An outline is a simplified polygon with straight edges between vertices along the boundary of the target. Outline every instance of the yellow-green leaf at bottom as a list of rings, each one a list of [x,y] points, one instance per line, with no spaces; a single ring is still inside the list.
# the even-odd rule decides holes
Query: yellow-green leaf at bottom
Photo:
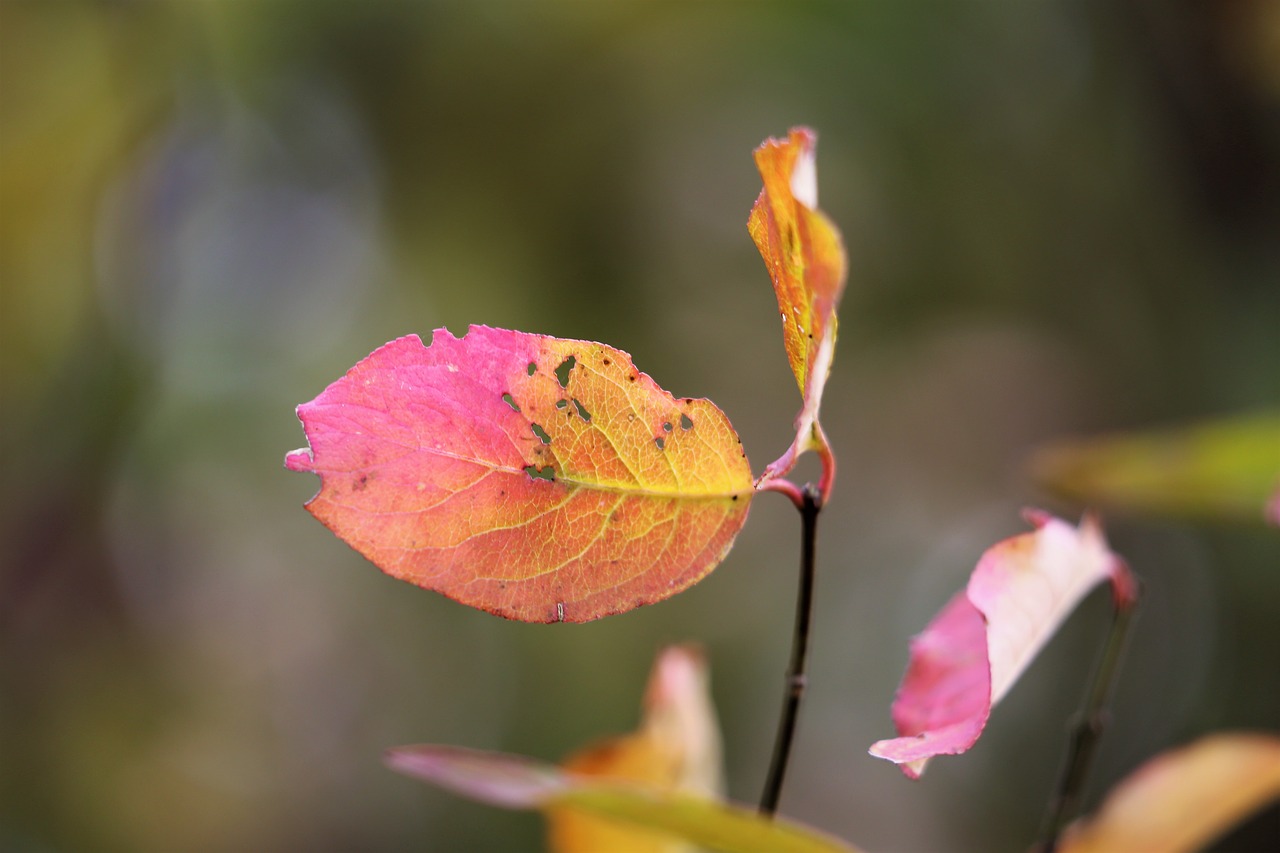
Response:
[[[590,777],[578,776],[523,757],[438,745],[417,745],[390,750],[386,761],[392,769],[487,803],[511,809],[571,808],[650,830],[656,830],[721,853],[857,853],[857,848],[809,828],[781,819],[768,820],[743,807],[688,794],[656,790]]]

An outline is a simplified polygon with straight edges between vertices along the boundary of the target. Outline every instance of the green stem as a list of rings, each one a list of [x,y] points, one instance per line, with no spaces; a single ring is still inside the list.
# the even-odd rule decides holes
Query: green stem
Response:
[[[811,483],[803,488],[797,506],[802,516],[802,548],[799,586],[791,656],[786,678],[786,688],[771,761],[758,809],[762,815],[771,816],[775,813],[779,801],[796,728],[800,703],[806,686],[806,666],[810,629],[815,571],[816,523],[822,504],[819,492]]]
[[[1136,598],[1116,601],[1112,624],[1101,659],[1092,679],[1084,707],[1076,716],[1068,735],[1067,750],[1062,772],[1050,801],[1041,833],[1042,843],[1036,848],[1039,853],[1055,853],[1060,835],[1067,823],[1077,815],[1080,799],[1101,735],[1109,720],[1107,702],[1117,674],[1136,606]]]

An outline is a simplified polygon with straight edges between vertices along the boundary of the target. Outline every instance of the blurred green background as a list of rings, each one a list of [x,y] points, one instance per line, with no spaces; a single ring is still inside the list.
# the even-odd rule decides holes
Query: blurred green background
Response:
[[[1082,510],[1037,492],[1024,472],[1028,452],[1049,439],[1225,414],[1280,403],[1280,10],[1274,2],[684,3],[648,2],[0,2],[0,847],[9,850],[518,850],[538,847],[540,819],[461,802],[382,768],[384,747],[429,740],[557,758],[592,738],[631,728],[651,656],[664,643],[698,639],[708,651],[725,735],[731,796],[753,802],[767,763],[790,635],[799,521],[785,500],[762,496],[733,554],[706,582],[672,601],[582,627],[510,624],[382,576],[301,509],[318,482],[283,470],[283,453],[305,443],[293,410],[386,339],[476,323],[610,342],[676,395],[711,396],[734,421],[757,470],[786,447],[799,400],[782,351],[771,287],[744,225],[759,185],[749,152],[799,122],[818,129],[822,205],[843,228],[852,263],[840,344],[823,411],[842,473],[823,521],[811,683],[783,811],[876,850],[1016,850],[1032,840],[1108,617],[1102,595],[1091,598],[997,711],[980,745],[913,784],[865,749],[892,732],[888,709],[910,638],[962,582],[985,546],[1022,529],[1017,510],[1030,502],[1073,517]],[[1145,579],[1148,591],[1087,803],[1152,753],[1215,728],[1280,727],[1280,532],[1109,516],[1111,540]],[[1276,837],[1274,811],[1229,842],[1235,850]]]

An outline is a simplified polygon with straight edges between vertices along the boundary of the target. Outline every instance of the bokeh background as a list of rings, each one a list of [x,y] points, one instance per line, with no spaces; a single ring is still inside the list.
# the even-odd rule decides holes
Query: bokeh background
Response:
[[[509,624],[382,576],[301,509],[318,482],[282,469],[283,454],[305,442],[293,410],[386,339],[479,323],[612,343],[674,394],[711,396],[733,420],[757,469],[785,449],[799,400],[783,354],[770,284],[744,225],[758,186],[750,149],[799,122],[818,129],[822,205],[842,227],[852,260],[840,342],[823,413],[842,473],[823,520],[811,682],[783,811],[876,850],[1016,851],[1033,839],[1108,618],[1104,594],[1091,597],[996,713],[980,745],[912,784],[865,749],[892,731],[887,708],[906,661],[907,640],[962,583],[984,547],[1020,530],[1023,504],[1080,513],[1036,489],[1024,463],[1034,447],[1054,439],[1251,410],[1280,403],[1280,6],[1266,1],[1047,0],[1036,3],[313,2],[0,2],[0,847],[9,850],[536,850],[541,819],[459,801],[383,769],[384,747],[429,740],[557,758],[591,739],[633,727],[646,670],[660,645],[696,639],[708,652],[726,740],[730,795],[753,802],[764,774],[782,686],[793,607],[799,520],[786,500],[761,497],[734,552],[708,580],[672,601],[582,627]],[[1086,802],[1156,751],[1218,728],[1280,728],[1280,532],[1109,515],[1110,538],[1147,582],[1147,595]],[[1273,810],[1222,846],[1263,848],[1280,830]]]

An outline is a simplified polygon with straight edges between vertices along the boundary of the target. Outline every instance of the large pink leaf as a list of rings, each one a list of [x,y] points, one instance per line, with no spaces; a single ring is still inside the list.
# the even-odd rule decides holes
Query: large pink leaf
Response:
[[[1079,528],[1041,513],[1028,514],[1037,530],[1004,540],[983,553],[965,590],[955,596],[911,644],[908,669],[893,704],[893,717],[899,737],[874,743],[869,753],[899,764],[909,778],[918,778],[931,756],[964,753],[974,744],[984,728],[991,711],[1082,598],[1097,584],[1110,579],[1115,599],[1127,606],[1135,595],[1134,581],[1123,561],[1107,548],[1101,529],[1092,517],[1086,517]]]
[[[705,399],[675,398],[634,367],[628,354],[600,344],[473,326],[462,339],[438,329],[429,348],[412,335],[381,346],[299,411],[310,446],[287,456],[287,468],[320,474],[321,490],[306,506],[325,525],[387,573],[495,614],[524,621],[586,621],[667,598],[699,581],[722,559],[745,521],[753,489],[750,469],[737,436],[721,411]]]

